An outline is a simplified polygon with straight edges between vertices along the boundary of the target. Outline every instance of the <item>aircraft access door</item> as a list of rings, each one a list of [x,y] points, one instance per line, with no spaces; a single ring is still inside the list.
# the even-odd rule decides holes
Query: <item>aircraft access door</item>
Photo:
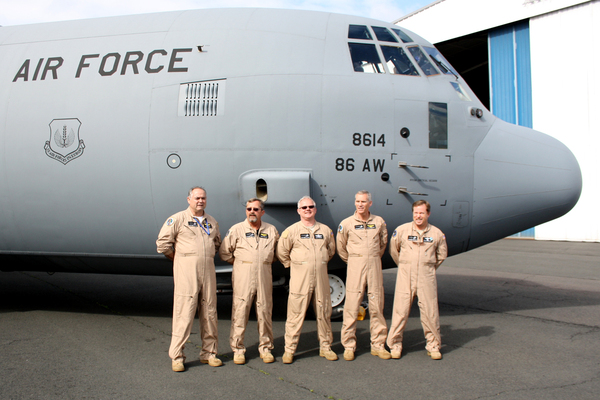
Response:
[[[391,176],[392,185],[397,187],[399,200],[409,206],[416,200],[425,199],[431,204],[432,210],[431,222],[435,225],[453,226],[460,235],[449,240],[453,253],[467,249],[470,226],[470,210],[472,199],[467,195],[473,191],[473,166],[472,157],[465,157],[464,152],[453,148],[449,103],[440,102],[395,100],[395,121],[393,169],[397,172]],[[450,207],[452,212],[436,213],[441,207]],[[408,220],[412,220],[412,213],[404,217]],[[440,220],[445,217],[448,221]]]

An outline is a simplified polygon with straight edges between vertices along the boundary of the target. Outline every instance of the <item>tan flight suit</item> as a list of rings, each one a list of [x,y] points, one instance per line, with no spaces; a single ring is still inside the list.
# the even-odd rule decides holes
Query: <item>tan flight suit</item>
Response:
[[[419,232],[413,221],[400,226],[394,231],[390,244],[390,254],[398,266],[392,321],[387,343],[391,350],[402,351],[403,332],[407,322],[414,297],[418,295],[421,322],[426,340],[426,350],[430,352],[435,351],[440,351],[441,341],[437,292],[436,270],[447,256],[447,247],[444,234],[437,228],[429,224],[424,231]]]
[[[341,259],[347,263],[346,298],[343,313],[343,324],[341,330],[341,342],[346,350],[356,351],[356,326],[359,309],[364,296],[365,286],[368,287],[371,345],[372,349],[381,350],[385,348],[385,342],[387,334],[387,325],[383,314],[384,300],[383,278],[381,260],[387,246],[387,228],[385,222],[381,217],[371,214],[367,222],[363,222],[356,213],[342,221],[338,228],[337,241],[337,250]]]
[[[317,329],[321,351],[330,351],[333,338],[331,324],[331,299],[327,263],[335,253],[335,243],[332,230],[325,225],[317,222],[313,229],[305,227],[301,222],[297,222],[286,229],[282,234],[278,244],[277,255],[279,259],[286,268],[290,268],[290,279],[287,317],[285,329],[285,351],[293,355],[296,350],[308,306],[311,298],[317,319]]]
[[[198,309],[202,346],[200,360],[207,360],[217,354],[218,342],[216,296],[216,277],[214,261],[214,257],[221,243],[218,223],[213,217],[205,213],[201,226],[189,208],[170,217],[164,224],[159,233],[157,241],[157,252],[167,255],[175,253],[173,265],[174,287],[174,300],[172,338],[169,353],[170,359],[185,361],[184,348],[191,331],[195,315]]]
[[[230,334],[230,344],[234,354],[245,354],[244,337],[252,305],[256,301],[256,309],[259,338],[259,353],[269,352],[273,347],[272,310],[272,278],[271,265],[274,260],[274,254],[279,235],[276,229],[273,225],[263,222],[258,232],[246,220],[231,227],[224,239],[219,251],[221,259],[233,265],[232,280],[233,287],[232,320]]]

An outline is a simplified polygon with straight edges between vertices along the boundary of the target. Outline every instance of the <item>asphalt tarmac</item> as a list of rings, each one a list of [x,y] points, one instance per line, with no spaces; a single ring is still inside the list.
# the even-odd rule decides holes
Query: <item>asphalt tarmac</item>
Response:
[[[339,342],[340,321],[333,321],[334,349],[341,357],[335,363],[319,357],[315,320],[306,320],[294,364],[284,365],[281,361],[287,297],[279,293],[274,302],[275,364],[265,364],[258,358],[256,320],[253,314],[246,333],[247,365],[234,365],[228,342],[232,295],[219,295],[219,353],[225,364],[217,369],[198,362],[200,342],[197,323],[186,348],[187,372],[172,373],[167,351],[170,341],[172,305],[172,278],[60,273],[54,274],[23,272],[0,273],[0,399],[157,399],[161,398],[272,399],[596,399],[600,398],[600,243],[549,242],[505,239],[447,260],[437,272],[444,360],[434,361],[426,356],[416,301],[405,333],[403,354],[401,360],[381,360],[370,354],[368,318],[358,324],[358,348],[356,360],[349,362],[342,360],[343,349]],[[397,269],[385,269],[385,316],[390,323]]]

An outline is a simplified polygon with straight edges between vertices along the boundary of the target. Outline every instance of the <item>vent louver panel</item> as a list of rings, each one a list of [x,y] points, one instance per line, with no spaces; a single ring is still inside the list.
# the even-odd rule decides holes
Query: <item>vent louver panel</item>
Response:
[[[224,115],[224,107],[225,87],[226,79],[221,80],[204,81],[184,83],[180,85],[178,112],[178,116],[187,117],[212,117]]]

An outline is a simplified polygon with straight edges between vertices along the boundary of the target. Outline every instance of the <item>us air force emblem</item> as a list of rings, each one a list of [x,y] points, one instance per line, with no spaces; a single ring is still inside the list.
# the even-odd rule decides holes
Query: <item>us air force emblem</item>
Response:
[[[69,119],[53,119],[50,124],[50,140],[46,141],[45,148],[46,155],[64,164],[81,156],[85,148],[84,142],[79,137],[79,133],[81,122],[75,118]]]

